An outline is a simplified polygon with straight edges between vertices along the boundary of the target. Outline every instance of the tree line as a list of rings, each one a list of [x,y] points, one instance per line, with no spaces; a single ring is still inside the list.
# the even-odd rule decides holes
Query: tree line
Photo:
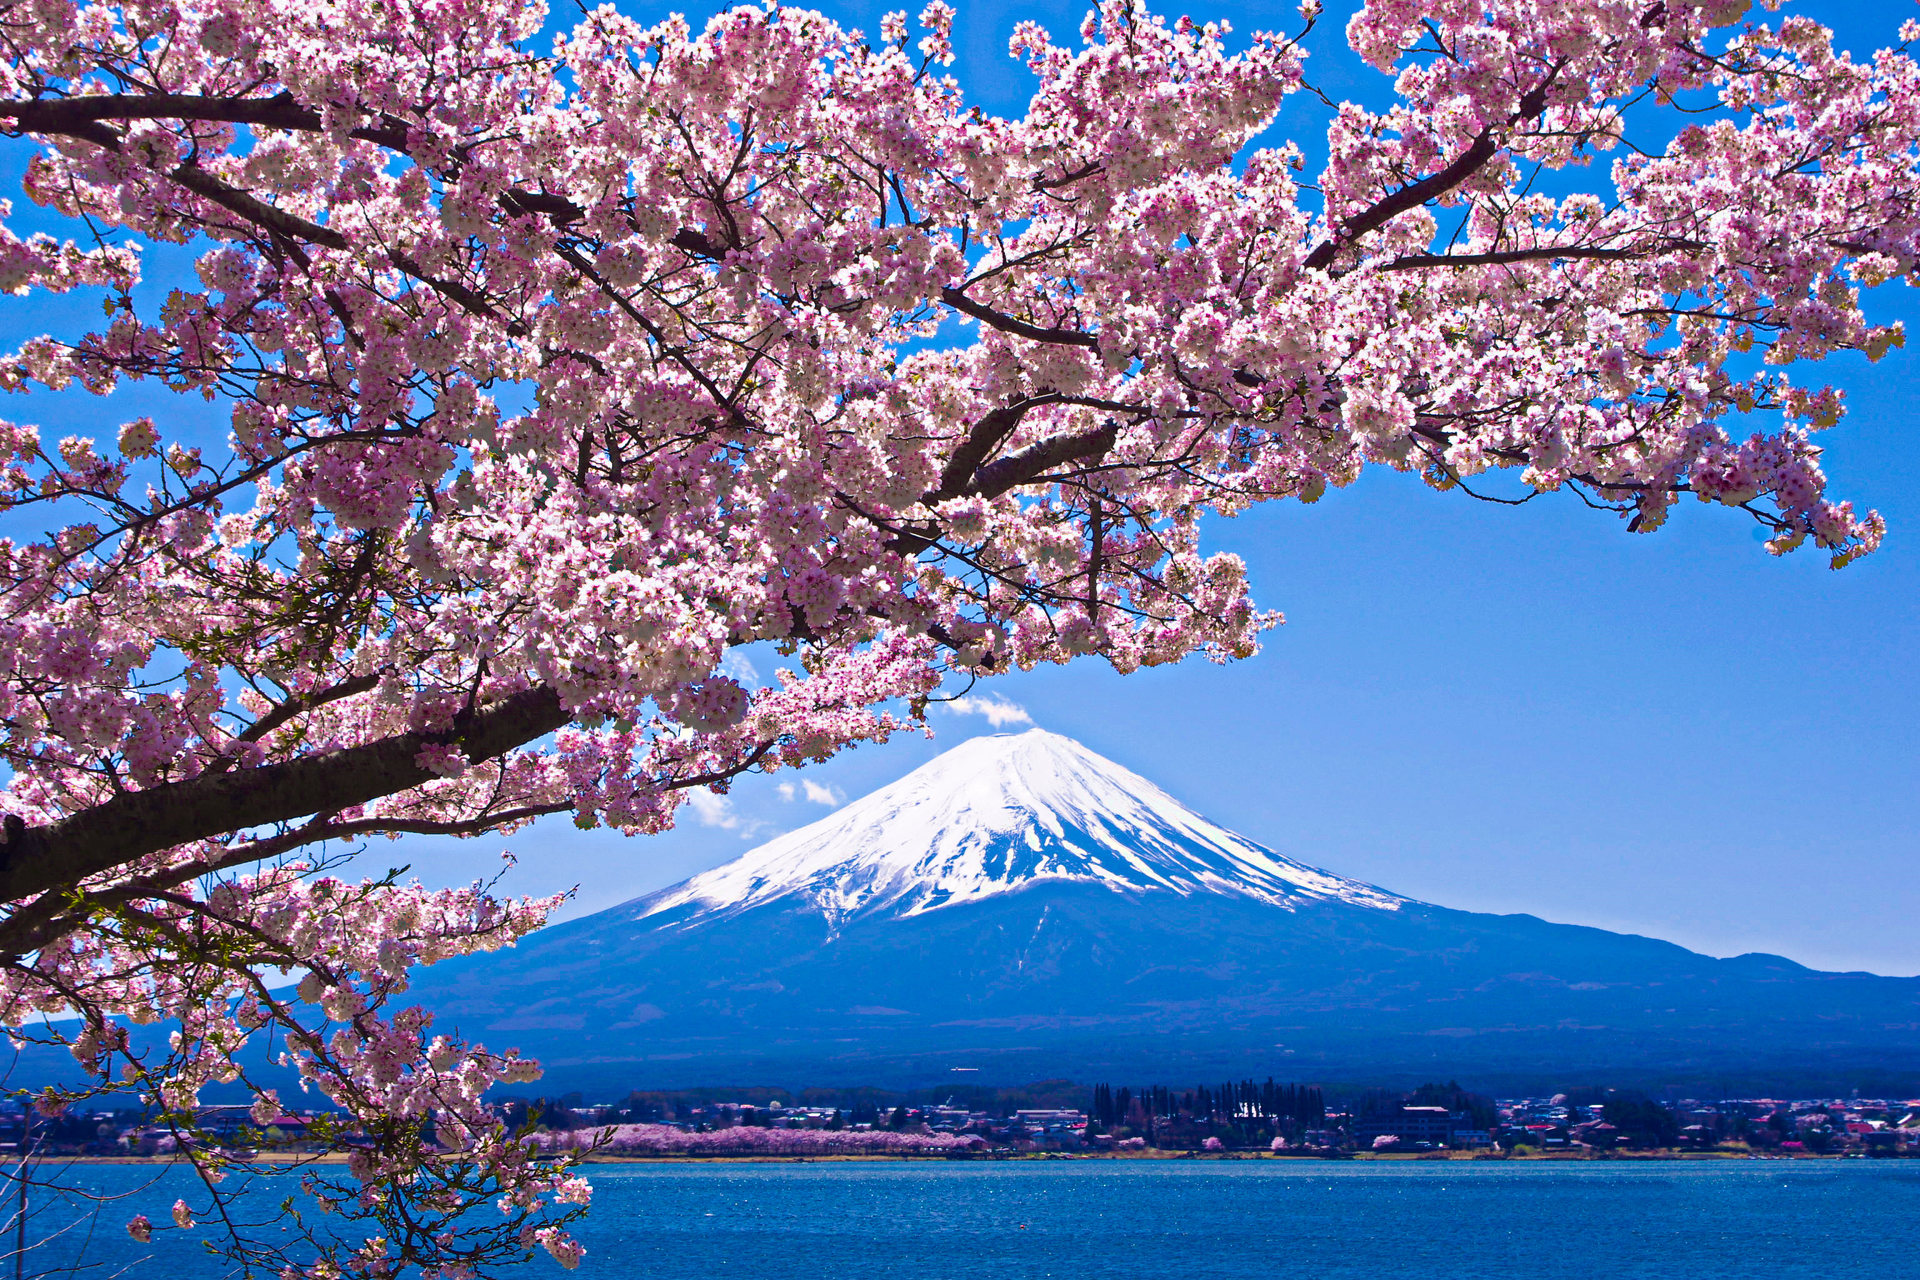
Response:
[[[1104,1128],[1175,1118],[1234,1123],[1245,1121],[1291,1121],[1307,1128],[1322,1123],[1327,1109],[1322,1091],[1318,1086],[1280,1084],[1270,1077],[1262,1083],[1250,1079],[1198,1086],[1180,1093],[1164,1085],[1150,1085],[1137,1089],[1104,1083],[1093,1085],[1088,1106],[1089,1118]]]

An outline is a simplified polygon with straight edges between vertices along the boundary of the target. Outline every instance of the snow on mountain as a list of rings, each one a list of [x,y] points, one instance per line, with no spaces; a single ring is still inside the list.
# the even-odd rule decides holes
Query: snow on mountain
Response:
[[[1713,959],[1652,938],[1425,904],[1299,864],[1208,822],[1146,781],[1060,736],[1038,732],[969,740],[895,784],[688,882],[583,918],[556,923],[504,949],[426,967],[408,994],[456,1032],[518,1047],[547,1064],[543,1090],[619,1096],[629,1089],[768,1079],[923,1088],[975,1068],[982,1084],[1044,1079],[1228,1078],[1283,1069],[1305,1079],[1509,1078],[1517,1091],[1550,1092],[1568,1079],[1685,1080],[1716,1089],[1728,1078],[1786,1080],[1777,1091],[1831,1097],[1867,1079],[1908,1079],[1920,1055],[1920,980],[1812,972],[1774,956]]]
[[[690,907],[674,923],[688,924],[790,898],[820,912],[833,924],[876,913],[910,916],[1023,889],[1039,881],[1092,884],[1123,893],[1219,894],[1291,907],[1303,902],[1332,900],[1392,911],[1411,900],[1288,859],[1204,819],[1148,781],[1059,734],[1036,730],[969,739],[894,783],[721,866],[633,904],[640,919]]]

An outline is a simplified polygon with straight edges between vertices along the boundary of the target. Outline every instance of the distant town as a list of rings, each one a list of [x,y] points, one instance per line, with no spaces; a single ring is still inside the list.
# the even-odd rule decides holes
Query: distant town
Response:
[[[877,1156],[1008,1157],[1039,1154],[1264,1154],[1331,1158],[1470,1155],[1484,1157],[1691,1153],[1762,1157],[1920,1157],[1920,1099],[1657,1099],[1633,1091],[1582,1089],[1541,1097],[1491,1098],[1450,1083],[1399,1093],[1377,1090],[1332,1092],[1317,1086],[1245,1080],[1182,1089],[1052,1081],[1017,1089],[972,1088],[946,1095],[891,1094],[877,1090],[737,1090],[637,1092],[618,1102],[589,1102],[579,1097],[503,1100],[500,1113],[510,1126],[538,1145],[606,1156]],[[190,1117],[104,1111],[45,1116],[20,1109],[0,1109],[0,1157],[167,1158],[185,1143],[216,1145],[231,1151],[299,1154],[338,1142],[341,1117],[326,1111],[290,1111],[262,1120],[247,1105],[201,1107]]]

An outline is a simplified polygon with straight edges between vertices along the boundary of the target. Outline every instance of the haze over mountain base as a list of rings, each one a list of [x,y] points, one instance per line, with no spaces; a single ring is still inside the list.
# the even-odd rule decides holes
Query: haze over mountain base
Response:
[[[1659,940],[1424,904],[1290,860],[1208,822],[1143,779],[1059,736],[1041,731],[970,740],[892,785],[684,884],[537,934],[508,951],[438,965],[423,973],[414,994],[447,1024],[492,1046],[517,1045],[547,1064],[543,1090],[603,1092],[736,1080],[871,1084],[1269,1074],[1358,1081],[1458,1075],[1490,1087],[1581,1078],[1713,1086],[1845,1088],[1920,1082],[1920,979],[1815,972],[1773,955],[1714,959]]]

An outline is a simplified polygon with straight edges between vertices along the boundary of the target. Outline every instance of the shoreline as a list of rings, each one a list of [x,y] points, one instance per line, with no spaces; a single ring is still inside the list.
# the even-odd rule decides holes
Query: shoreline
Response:
[[[580,1157],[581,1165],[662,1164],[937,1163],[988,1163],[1081,1161],[1367,1163],[1532,1163],[1823,1162],[1863,1160],[1901,1161],[1920,1158],[1903,1156],[1876,1157],[1847,1153],[1802,1153],[1775,1155],[1735,1151],[1681,1152],[1535,1152],[1517,1156],[1474,1151],[1393,1153],[1279,1153],[1259,1150],[1207,1152],[1155,1150],[1122,1152],[987,1152],[958,1154],[862,1153],[791,1155],[764,1153],[678,1155],[659,1153],[598,1153]],[[36,1162],[95,1165],[162,1165],[188,1162],[179,1156],[46,1155]],[[240,1164],[342,1164],[347,1156],[339,1153],[308,1154],[279,1152],[261,1154]]]

